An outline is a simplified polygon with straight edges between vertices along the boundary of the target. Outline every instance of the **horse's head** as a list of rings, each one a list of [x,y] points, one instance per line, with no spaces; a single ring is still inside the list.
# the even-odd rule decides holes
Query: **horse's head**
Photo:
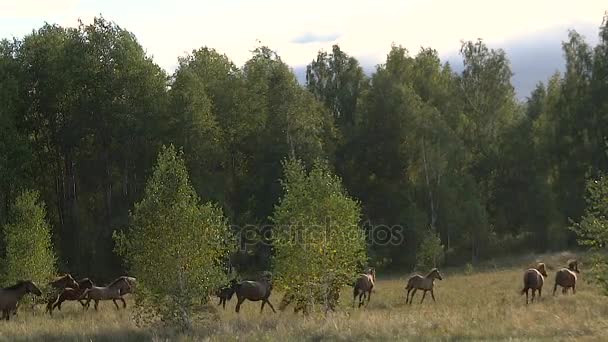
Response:
[[[542,275],[546,277],[548,276],[546,271],[546,267],[544,263],[539,263],[536,268]]]
[[[39,296],[42,294],[41,290],[37,287],[35,283],[31,281],[24,281],[23,283],[27,292],[30,293],[35,294],[33,295]]]
[[[376,273],[375,268],[371,267],[370,267],[366,270],[365,274],[370,275],[374,283],[376,282]]]
[[[580,273],[579,269],[578,268],[578,264],[577,260],[569,260],[568,265],[568,269],[574,272],[579,273]]]
[[[437,268],[433,268],[430,273],[430,277],[432,277],[434,279],[442,280],[442,277],[438,269]]]

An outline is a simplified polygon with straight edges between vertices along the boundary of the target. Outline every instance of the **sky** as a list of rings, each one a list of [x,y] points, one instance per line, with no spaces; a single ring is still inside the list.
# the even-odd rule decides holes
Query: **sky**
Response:
[[[135,34],[140,43],[161,67],[172,73],[177,65],[177,58],[203,46],[211,47],[227,55],[238,65],[242,65],[251,55],[250,51],[261,44],[268,46],[277,52],[302,81],[304,66],[314,58],[319,50],[331,50],[332,44],[339,44],[344,51],[358,58],[365,69],[371,71],[375,65],[383,62],[392,44],[403,45],[414,55],[421,47],[431,47],[437,50],[443,59],[452,63],[457,71],[461,63],[457,52],[461,41],[482,38],[491,48],[504,48],[511,60],[514,73],[513,82],[520,97],[525,97],[537,82],[546,80],[554,72],[563,68],[561,42],[567,38],[568,29],[574,29],[583,34],[591,44],[596,44],[598,28],[608,7],[608,2],[592,0],[569,1],[555,0],[513,0],[509,1],[471,0],[251,0],[169,0],[107,0],[103,1],[79,0],[0,0],[0,38],[22,37],[47,22],[67,26],[76,26],[79,19],[87,23],[100,14]]]

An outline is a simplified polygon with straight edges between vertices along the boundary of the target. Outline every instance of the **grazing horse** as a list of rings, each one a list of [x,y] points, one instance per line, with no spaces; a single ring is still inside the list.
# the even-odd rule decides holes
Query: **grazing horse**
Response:
[[[556,272],[555,283],[553,291],[553,295],[555,296],[556,290],[558,285],[562,287],[562,293],[566,294],[568,289],[571,288],[574,295],[576,292],[577,273],[581,273],[578,269],[578,262],[575,260],[569,260],[567,268],[562,268]]]
[[[52,307],[60,292],[66,288],[78,288],[78,284],[70,274],[65,274],[65,275],[57,277],[52,281],[47,284],[50,286],[50,291],[45,294],[47,304],[46,308],[46,312],[52,315]]]
[[[237,296],[237,302],[235,310],[238,314],[241,305],[246,299],[252,301],[262,301],[260,313],[262,312],[266,302],[275,314],[276,312],[269,300],[273,286],[270,276],[265,276],[257,281],[245,281],[233,284],[234,291]]]
[[[364,273],[359,275],[354,284],[353,289],[353,306],[354,308],[356,298],[359,296],[359,308],[363,305],[365,301],[365,296],[367,293],[367,303],[369,304],[371,297],[371,293],[373,289],[376,279],[376,273],[374,268],[370,268]]]
[[[11,312],[17,311],[17,305],[19,301],[24,295],[28,293],[32,293],[39,297],[42,293],[38,287],[31,281],[19,281],[15,285],[0,289],[0,311],[2,311],[2,316],[0,319],[4,319],[9,320]]]
[[[131,290],[131,286],[128,281],[127,277],[123,276],[118,278],[111,283],[105,287],[98,287],[94,286],[90,288],[85,290],[81,298],[87,300],[86,305],[87,310],[92,299],[95,303],[94,306],[95,310],[98,310],[98,305],[100,300],[112,300],[116,307],[116,309],[120,309],[116,301],[117,300],[121,300],[123,304],[123,308],[126,308],[126,302],[122,296],[126,293],[129,293]]]
[[[528,304],[528,290],[531,289],[532,291],[532,297],[531,301],[534,302],[535,296],[536,291],[538,290],[538,296],[540,300],[544,279],[547,275],[546,269],[544,263],[540,263],[534,268],[528,269],[524,274],[524,287],[521,291],[521,295],[526,294],[526,304]]]
[[[53,304],[51,308],[50,313],[52,316],[52,312],[56,307],[61,311],[61,306],[64,301],[78,301],[82,306],[84,308],[86,304],[83,299],[81,299],[83,295],[86,290],[92,288],[95,284],[88,278],[84,278],[78,281],[78,288],[73,288],[69,287],[64,289],[59,295]]]
[[[238,282],[237,283],[236,279],[232,279],[230,282],[229,286],[226,286],[221,288],[217,290],[216,295],[219,299],[218,307],[219,305],[223,305],[223,309],[225,309],[226,301],[230,301],[235,292],[235,286]]]
[[[435,303],[434,290],[434,279],[442,280],[442,277],[437,268],[433,268],[426,276],[422,276],[418,274],[413,275],[409,278],[405,289],[408,290],[406,297],[406,305],[409,298],[409,303],[411,306],[414,295],[418,289],[424,291],[420,304],[422,304],[425,298],[427,292],[430,291],[432,299]],[[411,297],[409,296],[411,291]]]

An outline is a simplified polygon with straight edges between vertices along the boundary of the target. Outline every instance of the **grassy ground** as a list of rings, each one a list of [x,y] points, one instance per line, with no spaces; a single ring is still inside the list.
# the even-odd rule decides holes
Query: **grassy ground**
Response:
[[[16,319],[9,322],[0,322],[0,340],[90,341],[153,340],[157,341],[194,340],[354,340],[506,340],[608,340],[608,298],[600,295],[598,288],[586,281],[584,263],[577,294],[565,296],[558,292],[558,297],[551,296],[555,270],[573,255],[564,253],[550,256],[533,256],[490,263],[468,275],[463,274],[462,270],[447,270],[443,272],[444,280],[436,282],[436,304],[428,296],[420,306],[421,292],[417,294],[412,306],[405,305],[404,283],[408,275],[380,278],[369,306],[360,310],[351,308],[350,288],[343,291],[340,312],[328,315],[314,314],[307,318],[294,314],[289,310],[274,315],[269,311],[259,314],[259,303],[245,302],[239,316],[234,313],[235,300],[229,303],[226,311],[218,311],[219,319],[202,323],[189,335],[181,335],[170,331],[151,328],[141,329],[135,326],[131,319],[129,310],[117,312],[109,301],[102,304],[99,312],[84,312],[74,303],[65,303],[63,311],[51,317],[42,314],[42,307],[36,312],[21,311]],[[526,306],[524,297],[519,294],[522,284],[522,271],[539,259],[546,262],[550,268],[541,302]],[[282,294],[276,293],[270,298],[277,309]]]

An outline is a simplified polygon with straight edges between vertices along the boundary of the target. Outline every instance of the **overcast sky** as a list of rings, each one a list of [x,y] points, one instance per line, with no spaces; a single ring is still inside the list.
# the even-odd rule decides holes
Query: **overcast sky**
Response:
[[[435,48],[444,59],[458,63],[457,52],[461,41],[482,38],[492,47],[504,48],[511,59],[515,76],[513,82],[522,98],[535,83],[546,78],[563,65],[559,43],[566,38],[568,29],[575,29],[587,37],[588,41],[594,45],[597,40],[597,30],[608,7],[607,1],[517,0],[506,1],[474,0],[349,0],[219,0],[213,1],[197,0],[108,0],[102,1],[80,0],[0,0],[0,38],[22,37],[46,22],[75,27],[79,18],[88,23],[99,14],[134,33],[142,45],[160,66],[172,73],[177,63],[177,57],[203,46],[208,46],[228,55],[239,66],[250,57],[250,51],[261,42],[275,50],[301,75],[302,66],[310,62],[320,49],[329,50],[336,42],[346,52],[357,57],[368,71],[383,61],[392,43],[403,45],[414,55],[422,46]]]

